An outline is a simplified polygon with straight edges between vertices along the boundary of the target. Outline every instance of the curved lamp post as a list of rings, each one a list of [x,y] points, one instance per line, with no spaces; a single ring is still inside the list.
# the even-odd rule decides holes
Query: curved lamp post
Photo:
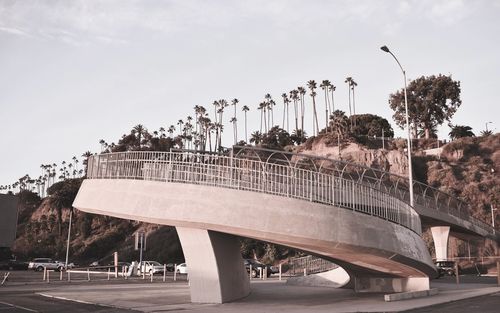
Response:
[[[405,108],[406,121],[407,135],[408,157],[408,172],[409,184],[410,200],[410,204],[413,208],[414,204],[413,185],[412,163],[411,154],[411,144],[410,129],[408,112],[407,89],[406,75],[405,71],[396,57],[389,49],[387,46],[382,46],[380,49],[385,52],[389,53],[395,60],[399,66],[403,74],[404,80],[404,86]]]

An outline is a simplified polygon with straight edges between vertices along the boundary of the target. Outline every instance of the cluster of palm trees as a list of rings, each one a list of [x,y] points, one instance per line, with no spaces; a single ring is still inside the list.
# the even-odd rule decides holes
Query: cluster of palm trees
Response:
[[[233,136],[233,144],[248,143],[248,125],[247,112],[251,109],[246,105],[241,106],[241,110],[244,114],[244,141],[239,141],[238,130],[238,113],[239,100],[235,98],[229,102],[224,99],[213,101],[213,121],[205,106],[196,105],[194,109],[194,120],[190,115],[184,120],[180,119],[177,123],[178,137],[182,139],[182,148],[199,150],[220,151],[222,147],[222,135],[224,131],[224,114],[229,106],[234,106],[228,122],[232,124]],[[307,89],[309,90],[312,104],[312,135],[317,136],[322,128],[318,119],[317,94],[317,83],[313,80],[309,80],[306,87],[301,86],[281,95],[283,100],[282,119],[281,123],[275,123],[274,113],[277,105],[271,94],[267,93],[257,107],[260,112],[260,130],[253,133],[252,137],[260,136],[270,131],[273,127],[278,126],[290,133],[290,104],[293,104],[294,128],[292,132],[295,136],[306,138],[305,128],[306,100]],[[323,80],[319,86],[324,92],[325,119],[324,128],[328,130],[333,128],[332,123],[341,123],[334,128],[341,129],[341,133],[346,133],[343,124],[346,118],[344,113],[335,109],[334,93],[337,87],[328,80]],[[355,116],[355,88],[357,84],[352,77],[347,77],[345,81],[348,85],[349,95],[349,116]],[[171,124],[168,130],[171,137],[177,128]],[[348,128],[352,129],[356,122],[354,120]]]
[[[73,156],[70,162],[62,161],[60,168],[56,163],[48,164],[40,164],[41,174],[37,178],[33,178],[28,174],[23,176],[13,183],[5,185],[0,185],[0,191],[11,191],[11,192],[27,190],[34,192],[36,191],[40,197],[45,197],[47,193],[48,188],[58,181],[63,181],[72,178],[78,178],[83,176],[85,172],[85,169],[79,167],[80,160],[75,156]],[[84,159],[83,164],[86,165],[88,157],[92,155],[91,151],[86,151],[82,156]]]
[[[244,140],[239,141],[237,113],[239,109],[239,100],[235,98],[229,102],[224,99],[217,100],[213,102],[214,111],[212,120],[207,109],[199,104],[194,107],[194,118],[188,115],[185,120],[179,119],[175,125],[171,125],[167,128],[162,127],[150,134],[142,124],[136,125],[129,135],[124,134],[118,144],[113,143],[109,144],[102,139],[98,142],[101,144],[101,152],[156,149],[160,141],[168,141],[167,147],[175,146],[181,148],[208,151],[219,151],[223,150],[222,137],[224,130],[224,114],[229,106],[234,106],[228,122],[232,124],[233,136],[233,144],[244,144],[249,142],[247,112],[251,109],[246,105],[240,106],[244,116]],[[283,112],[281,124],[275,123],[274,114],[277,103],[269,93],[265,94],[263,101],[259,103],[257,108],[260,112],[260,131],[253,132],[251,141],[257,143],[264,135],[271,131],[275,132],[280,129],[290,133],[290,104],[293,104],[293,115],[294,123],[292,133],[296,143],[304,142],[306,136],[305,125],[307,88],[311,97],[312,135],[317,136],[321,130],[318,118],[317,95],[317,83],[313,80],[309,80],[306,87],[301,86],[281,95],[283,102]],[[33,180],[28,174],[12,184],[0,186],[0,190],[38,190],[39,195],[45,196],[47,189],[56,182],[70,178],[80,177],[86,172],[78,167],[79,160],[74,156],[70,162],[63,161],[60,167],[55,164],[41,164],[42,175]],[[323,80],[319,86],[324,91],[325,130],[334,130],[342,134],[348,133],[345,113],[335,109],[334,94],[336,86],[328,80]],[[349,115],[355,115],[355,102],[354,91],[357,84],[351,77],[347,77],[345,81],[348,85],[349,93]],[[81,155],[86,158],[92,154],[88,151]],[[355,119],[353,125],[351,120],[350,130],[355,124]]]
[[[289,105],[293,102],[293,109],[295,124],[294,134],[305,134],[304,122],[306,109],[305,98],[307,92],[305,87],[301,86],[281,95],[283,99],[283,118],[281,127],[290,133],[289,110]],[[337,87],[329,80],[323,80],[319,86],[323,91],[324,95],[324,103],[325,121],[324,128],[328,129],[335,112],[335,102],[334,93]],[[317,136],[321,130],[318,118],[317,95],[316,89],[319,87],[314,79],[307,82],[307,87],[310,91],[309,95],[312,103],[312,136]],[[271,113],[271,124],[273,124],[272,117],[274,102],[269,94],[267,94],[264,101],[259,104],[259,110],[261,110],[261,125],[260,132],[262,133],[263,118],[264,120],[265,131],[271,127],[265,123],[269,121],[269,116],[266,122],[266,110]],[[347,77],[345,81],[348,85],[349,95],[349,116],[355,115],[355,97],[354,90],[357,84],[351,77]],[[355,126],[355,124],[350,127]]]

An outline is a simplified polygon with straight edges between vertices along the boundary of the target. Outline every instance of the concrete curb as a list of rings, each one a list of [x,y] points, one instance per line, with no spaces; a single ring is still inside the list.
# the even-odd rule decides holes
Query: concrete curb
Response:
[[[389,294],[384,295],[384,300],[387,302],[397,301],[423,297],[432,296],[438,294],[438,289],[436,288],[431,288],[433,289],[418,291]]]

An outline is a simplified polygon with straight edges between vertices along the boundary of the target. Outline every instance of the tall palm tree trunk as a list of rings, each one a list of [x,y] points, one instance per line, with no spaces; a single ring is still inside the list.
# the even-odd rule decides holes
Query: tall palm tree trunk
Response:
[[[264,109],[264,114],[263,112],[264,118],[264,125],[265,133],[267,133],[267,122],[266,115],[269,113],[265,111],[267,110]]]
[[[348,94],[349,98],[348,102],[349,106],[349,111],[350,125],[351,130],[352,128],[352,122],[351,115],[352,117],[351,102],[351,88],[349,84],[348,90],[349,88],[349,92]]]
[[[298,112],[298,105],[297,100],[294,100],[294,109],[295,121],[295,125],[296,133],[298,133],[298,128],[299,130],[298,123],[298,117],[299,119]]]
[[[314,115],[314,119],[313,124],[315,121],[317,136],[319,133],[319,127],[317,114],[316,109],[315,101],[315,97],[313,97],[313,105]]]
[[[283,115],[283,119],[282,128],[285,129],[285,121],[286,109],[287,105],[285,101],[284,100]]]
[[[325,127],[326,131],[328,131],[328,127],[329,109],[329,104],[328,91],[328,87],[326,87],[325,90]]]
[[[287,126],[286,125],[287,131],[288,133],[289,131],[289,103],[287,103],[286,110]]]
[[[247,132],[247,113],[246,111],[244,112],[245,116],[245,142],[248,143]]]
[[[304,132],[304,122],[305,112],[305,108],[304,99],[302,95],[301,100],[301,129],[303,134]]]
[[[270,111],[270,112],[271,117],[270,122],[271,120],[270,125],[268,129],[270,130],[274,125],[274,111],[271,106]],[[272,107],[272,104],[271,105]]]
[[[355,89],[353,85],[352,92],[352,96],[353,112],[353,116],[352,120],[353,118],[354,127],[356,127],[356,118],[355,101]]]
[[[263,109],[261,109],[260,122],[260,133],[262,133],[263,121]]]

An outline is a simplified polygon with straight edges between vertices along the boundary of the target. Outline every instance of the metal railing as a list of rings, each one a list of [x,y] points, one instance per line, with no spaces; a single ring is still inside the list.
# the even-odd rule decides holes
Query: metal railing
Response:
[[[260,148],[247,146],[235,146],[235,157],[242,157],[254,159],[269,163],[285,164],[291,167],[298,168],[304,168],[325,173],[327,173],[373,187],[389,194],[407,203],[410,203],[409,194],[409,181],[407,177],[350,162],[301,153],[294,153]],[[414,196],[414,208],[432,209],[465,220],[491,234],[495,231],[492,226],[470,215],[470,206],[465,202],[447,193],[426,184],[413,180]]]
[[[403,226],[419,234],[421,233],[421,224],[419,216],[408,204],[379,189],[327,173],[275,163],[264,162],[246,158],[188,151],[170,152],[154,152],[138,151],[136,152],[122,152],[96,155],[89,158],[87,178],[92,179],[135,179],[196,184],[251,191],[276,195],[340,207],[363,213],[384,219]]]
[[[330,261],[326,260],[311,255],[307,255],[309,256],[291,258],[288,263],[289,269],[289,274],[294,276],[299,275],[304,275],[304,269],[306,274],[311,274],[325,272],[333,269],[338,268],[338,265]]]

